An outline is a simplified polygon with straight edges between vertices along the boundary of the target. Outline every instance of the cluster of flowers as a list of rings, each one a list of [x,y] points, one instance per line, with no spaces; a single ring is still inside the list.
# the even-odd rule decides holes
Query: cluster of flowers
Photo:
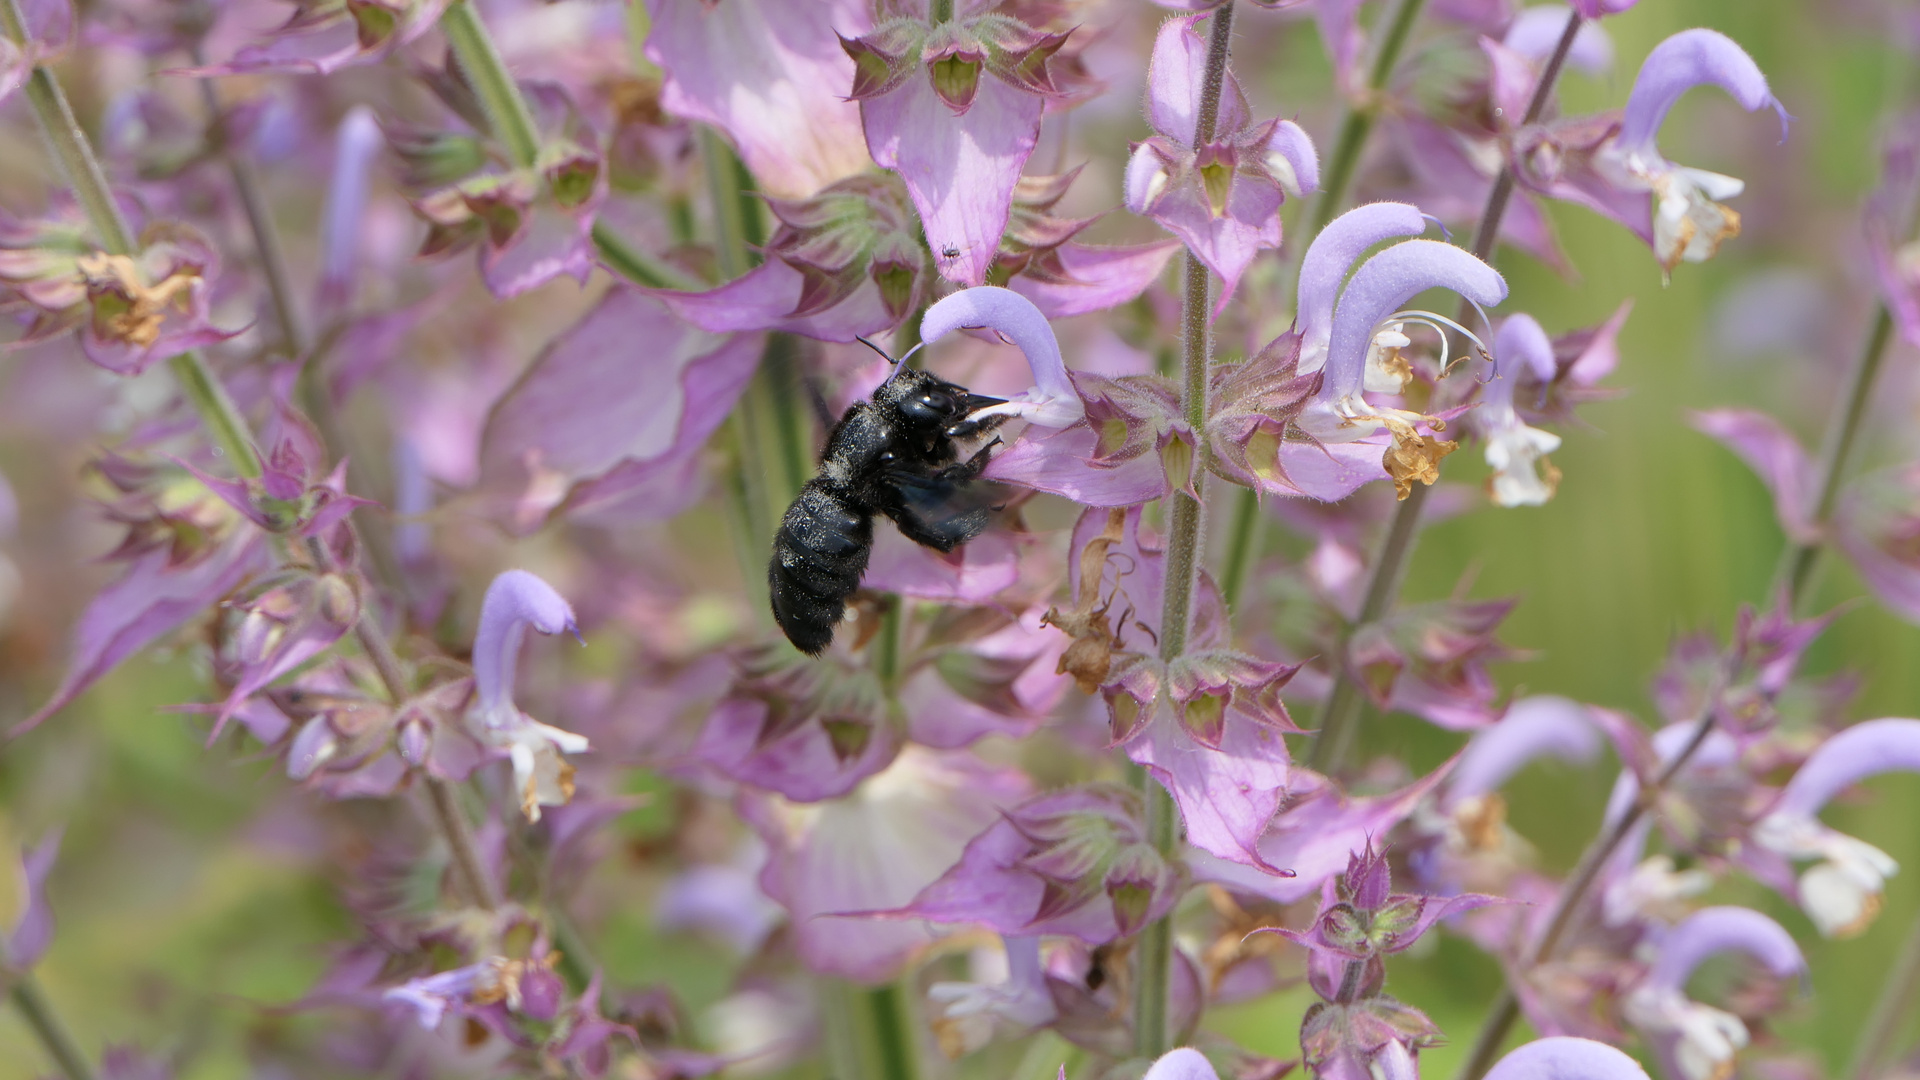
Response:
[[[1668,161],[1656,139],[1670,108],[1699,85],[1788,120],[1753,59],[1721,32],[1686,29],[1650,50],[1620,111],[1562,116],[1553,92],[1561,70],[1612,64],[1603,20],[1633,0],[1515,10],[1502,0],[1433,4],[1435,39],[1478,46],[1441,98],[1390,76],[1405,31],[1365,33],[1345,0],[1244,0],[1246,21],[1312,6],[1356,140],[1327,157],[1295,120],[1257,119],[1231,63],[1236,0],[1166,0],[1153,16],[1077,0],[645,0],[639,76],[617,8],[441,0],[307,0],[263,35],[260,3],[99,0],[80,27],[67,0],[0,0],[0,94],[47,129],[68,185],[39,213],[0,220],[11,377],[84,405],[90,476],[121,541],[115,577],[78,615],[64,679],[15,736],[59,714],[117,664],[166,638],[195,636],[212,681],[205,737],[271,755],[307,803],[377,802],[340,895],[359,932],[297,1006],[335,1025],[308,1053],[367,1074],[571,1073],[674,1077],[776,1067],[835,1048],[843,1075],[917,1076],[918,1014],[950,1059],[1045,1029],[1089,1076],[1255,1080],[1288,1069],[1206,1030],[1207,1010],[1306,984],[1298,1062],[1325,1080],[1410,1079],[1443,1033],[1421,1009],[1385,993],[1387,958],[1446,931],[1498,959],[1518,1010],[1542,1036],[1491,1068],[1497,1079],[1645,1077],[1619,1046],[1643,1048],[1668,1080],[1708,1080],[1796,1061],[1779,1045],[1747,1045],[1807,967],[1790,933],[1753,909],[1697,903],[1718,881],[1743,874],[1798,904],[1823,936],[1856,934],[1875,918],[1892,857],[1819,821],[1825,803],[1873,773],[1920,769],[1920,719],[1846,723],[1846,686],[1799,672],[1826,620],[1796,614],[1805,567],[1726,641],[1683,638],[1657,683],[1662,726],[1552,695],[1508,700],[1490,671],[1511,601],[1392,602],[1404,549],[1449,453],[1476,444],[1496,507],[1545,504],[1563,477],[1548,457],[1614,369],[1627,303],[1602,325],[1555,335],[1519,311],[1489,259],[1498,240],[1564,266],[1541,205],[1565,199],[1628,227],[1667,275],[1738,235],[1740,180]],[[888,372],[860,343],[885,333],[997,403],[993,527],[945,556],[881,528],[837,642],[819,659],[789,649],[754,598],[776,515],[812,469],[816,433]],[[704,1035],[689,1034],[671,988],[606,987],[575,901],[643,769],[685,797],[655,918],[727,942],[740,964]],[[1858,408],[1819,465],[1768,416],[1729,409],[1695,417],[1763,476],[1802,564],[1831,545],[1897,613],[1920,620],[1920,465],[1838,486]],[[1589,762],[1609,746],[1622,764],[1601,839],[1567,878],[1535,869],[1499,789],[1537,757]],[[1890,329],[1920,346],[1920,264],[1905,240],[1920,175],[1920,139],[1895,143],[1867,230]],[[1470,736],[1460,754],[1427,775],[1351,766],[1333,730],[1360,700]],[[1135,117],[1127,81],[1143,83],[1147,136],[1113,158],[1123,213],[1070,215],[1100,198],[1066,158],[1071,110]],[[1241,500],[1303,536],[1308,557],[1208,572],[1197,523]],[[80,42],[141,57],[143,79],[106,110],[97,147],[74,124],[57,62]],[[0,975],[25,982],[51,941],[55,839],[25,855],[28,904],[0,948]],[[623,643],[597,676],[516,686],[528,631]],[[701,535],[731,535],[745,581],[718,603],[663,525],[698,507]],[[521,367],[507,320],[449,255],[471,248],[491,299],[602,290],[525,317],[546,345]],[[309,273],[278,239],[266,189],[325,200]],[[1716,1005],[1687,996],[1694,969],[1723,952],[1753,961]],[[164,360],[178,392],[100,395],[87,363],[129,380]],[[884,989],[871,1067],[846,982]],[[1260,313],[1282,257],[1296,274],[1285,330]],[[1283,238],[1284,208],[1312,201],[1324,227]],[[151,1077],[159,1063],[114,1050],[104,1073]],[[0,555],[0,616],[29,585]],[[1321,708],[1312,762],[1294,760],[1309,736],[1289,709]],[[1408,306],[1435,289],[1458,294],[1455,317]],[[1240,331],[1250,346],[1215,361],[1215,327]],[[208,91],[197,114],[172,89],[196,79]],[[1360,153],[1372,126],[1399,157]],[[1424,236],[1470,228],[1475,249]],[[0,540],[17,516],[0,484]],[[1186,293],[1165,287],[1184,250]],[[1051,175],[1032,159],[1057,134]]]

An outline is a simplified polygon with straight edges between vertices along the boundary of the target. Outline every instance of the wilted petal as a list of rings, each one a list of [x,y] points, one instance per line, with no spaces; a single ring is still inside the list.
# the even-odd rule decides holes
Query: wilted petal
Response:
[[[921,217],[929,247],[936,252],[956,249],[958,257],[936,261],[942,275],[962,286],[983,285],[1008,222],[1014,186],[1037,141],[1045,99],[990,77],[982,77],[972,106],[958,116],[942,101],[927,78],[909,78],[899,88],[860,103],[869,148],[876,163],[899,172]]]
[[[671,478],[672,488],[658,491],[659,507],[669,514],[698,492],[688,474],[700,447],[725,418],[755,368],[762,346],[758,335],[718,336],[699,332],[671,314],[659,300],[635,289],[616,286],[575,326],[553,342],[494,407],[482,438],[482,474],[492,486],[517,488],[514,524],[529,531],[570,498],[607,505],[624,493],[647,487],[656,475]]]
[[[1783,140],[1789,118],[1783,107],[1770,94],[1765,76],[1744,50],[1724,34],[1703,27],[1679,32],[1662,41],[1648,55],[1637,76],[1624,111],[1618,144],[1626,153],[1657,153],[1653,144],[1669,110],[1688,89],[1707,84],[1720,85],[1748,112],[1771,106],[1780,117]]]
[[[1461,754],[1444,791],[1443,806],[1498,790],[1515,772],[1540,756],[1550,756],[1574,763],[1590,761],[1603,744],[1586,707],[1563,697],[1540,695],[1512,702],[1501,721],[1476,733]]]
[[[1770,416],[1749,410],[1723,409],[1692,413],[1693,426],[1729,447],[1759,475],[1772,495],[1778,520],[1786,534],[1797,543],[1817,542],[1821,529],[1813,519],[1816,484],[1814,465],[1795,437]]]
[[[1071,281],[1040,280],[1024,275],[1013,277],[1010,288],[1031,300],[1047,319],[1057,319],[1107,310],[1132,301],[1160,276],[1169,260],[1180,245],[1175,239],[1155,243],[1127,246],[1086,245],[1071,241],[1056,248],[1059,262]]]
[[[1034,376],[1035,387],[1002,405],[979,411],[975,416],[1007,415],[1022,416],[1038,426],[1062,429],[1084,417],[1085,407],[1068,373],[1054,331],[1032,300],[1012,290],[985,285],[956,292],[929,307],[919,326],[923,342],[931,344],[960,328],[992,329],[1019,348],[1026,358]]]
[[[1486,1075],[1486,1080],[1648,1080],[1645,1070],[1629,1055],[1607,1044],[1583,1038],[1557,1036],[1535,1040],[1508,1053]]]
[[[785,198],[806,198],[833,182],[862,172],[870,165],[858,107],[847,99],[854,83],[854,63],[841,47],[838,35],[857,36],[871,27],[866,4],[850,0],[796,3],[791,0],[647,0],[651,25],[645,55],[666,72],[661,105],[676,115],[711,123],[728,133],[764,194]]]
[[[231,593],[248,575],[267,566],[260,533],[244,525],[216,549],[198,562],[172,568],[168,550],[155,550],[132,563],[118,580],[104,588],[86,608],[75,628],[67,675],[49,702],[13,728],[13,736],[31,729],[66,705],[124,659]]]
[[[922,923],[876,921],[838,914],[904,905],[957,861],[967,842],[995,819],[998,809],[1024,794],[1025,780],[1012,772],[988,768],[970,755],[907,748],[888,769],[845,798],[804,806],[761,793],[742,792],[741,811],[770,847],[770,858],[761,876],[762,889],[788,909],[795,949],[812,971],[877,983],[894,977],[911,955],[937,936]]]

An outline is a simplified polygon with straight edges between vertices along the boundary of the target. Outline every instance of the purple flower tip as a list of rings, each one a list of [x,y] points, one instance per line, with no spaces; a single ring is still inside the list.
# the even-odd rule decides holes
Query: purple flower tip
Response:
[[[1868,777],[1893,770],[1920,771],[1920,719],[1880,719],[1857,724],[1828,739],[1808,758],[1785,787],[1771,813],[1812,817],[1841,791]]]
[[[1562,697],[1541,695],[1513,702],[1502,721],[1477,733],[1462,753],[1446,785],[1444,801],[1449,804],[1496,790],[1521,768],[1538,757],[1550,756],[1569,761],[1589,761],[1600,749],[1601,737],[1584,705]]]
[[[1303,338],[1299,371],[1307,374],[1324,366],[1336,300],[1352,264],[1365,250],[1387,239],[1418,236],[1425,231],[1428,220],[1417,207],[1405,203],[1381,202],[1355,208],[1332,221],[1314,238],[1302,260],[1296,303],[1297,320]]]
[[[1645,1070],[1629,1055],[1607,1044],[1583,1038],[1561,1036],[1540,1039],[1517,1048],[1508,1054],[1486,1074],[1485,1080],[1648,1080]]]
[[[1778,977],[1793,975],[1805,971],[1806,961],[1789,933],[1774,920],[1752,909],[1735,906],[1718,906],[1700,909],[1673,928],[1660,943],[1659,958],[1648,975],[1645,985],[1660,990],[1681,991],[1697,966],[1709,956],[1732,949],[1747,953]]]
[[[1688,89],[1708,83],[1722,87],[1748,112],[1770,105],[1780,116],[1783,142],[1791,117],[1770,93],[1765,76],[1749,55],[1728,37],[1714,30],[1696,28],[1674,34],[1655,47],[1642,65],[1626,105],[1618,144],[1628,152],[1652,150],[1657,132],[1671,108]]]
[[[931,305],[921,323],[922,341],[931,344],[959,328],[992,329],[1019,348],[1028,360],[1036,385],[1029,391],[981,413],[1023,416],[1039,427],[1064,428],[1084,417],[1084,406],[1067,373],[1058,342],[1046,318],[1029,298],[1011,290],[990,285],[960,290]]]
[[[546,635],[574,629],[574,614],[569,604],[552,587],[531,572],[515,569],[499,574],[491,584],[484,599],[473,652],[474,675],[482,709],[511,703],[518,654],[528,626]]]
[[[1218,1074],[1206,1057],[1195,1049],[1183,1047],[1171,1051],[1156,1060],[1146,1073],[1143,1080],[1219,1080]]]
[[[1373,256],[1356,272],[1341,296],[1333,321],[1322,398],[1330,401],[1358,395],[1362,389],[1367,351],[1378,325],[1418,294],[1432,288],[1448,288],[1482,306],[1495,306],[1507,297],[1507,284],[1497,271],[1464,249],[1435,241],[1416,239],[1401,242]]]

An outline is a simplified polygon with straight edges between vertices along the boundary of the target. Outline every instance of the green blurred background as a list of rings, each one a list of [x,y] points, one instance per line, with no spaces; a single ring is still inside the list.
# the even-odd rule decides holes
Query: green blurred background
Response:
[[[1697,24],[1724,30],[1752,53],[1797,121],[1788,144],[1772,149],[1769,117],[1749,118],[1709,91],[1687,99],[1661,141],[1676,160],[1745,175],[1747,233],[1705,266],[1683,265],[1666,288],[1647,250],[1624,231],[1573,207],[1552,211],[1578,279],[1566,280],[1520,254],[1502,254],[1516,309],[1531,311],[1552,331],[1599,322],[1627,295],[1637,303],[1621,342],[1620,398],[1584,410],[1592,429],[1570,433],[1555,460],[1565,473],[1558,497],[1544,509],[1476,510],[1427,532],[1406,587],[1410,599],[1439,598],[1473,573],[1472,595],[1523,598],[1502,637],[1536,656],[1501,669],[1506,684],[1622,708],[1652,721],[1648,681],[1677,633],[1727,630],[1739,605],[1764,602],[1784,543],[1764,489],[1740,462],[1687,425],[1686,410],[1730,404],[1766,408],[1816,445],[1841,371],[1862,340],[1870,308],[1858,238],[1857,207],[1877,176],[1875,140],[1889,105],[1906,93],[1913,57],[1894,48],[1873,20],[1794,0],[1649,0],[1606,23],[1621,60],[1612,80],[1568,79],[1561,100],[1570,113],[1620,105],[1639,59],[1664,35]],[[203,750],[197,726],[160,707],[196,699],[203,685],[189,653],[160,651],[132,660],[53,724],[0,750],[0,839],[19,843],[64,820],[67,846],[52,884],[60,928],[40,978],[88,1048],[123,1039],[182,1055],[195,1080],[248,1076],[248,1049],[295,1036],[307,1019],[260,1008],[296,1000],[324,968],[327,946],[354,934],[324,870],[263,813],[286,788],[275,767],[227,744]],[[1829,823],[1881,847],[1910,868],[1890,883],[1885,913],[1864,936],[1822,942],[1799,913],[1759,888],[1727,885],[1714,898],[1759,906],[1796,932],[1812,959],[1811,990],[1776,1030],[1840,1070],[1898,945],[1920,912],[1920,777],[1897,775],[1868,783],[1864,797],[1828,812]],[[1818,580],[1818,609],[1848,605],[1809,657],[1809,672],[1860,672],[1859,717],[1920,714],[1920,632],[1872,604],[1847,568],[1829,558]],[[709,946],[683,937],[661,940],[648,926],[654,878],[629,872],[595,942],[613,983],[671,980],[696,1007],[721,995],[726,966]],[[1492,961],[1451,939],[1390,968],[1391,992],[1427,1010],[1455,1042],[1422,1058],[1427,1076],[1449,1077],[1499,984]],[[1595,829],[1612,770],[1536,766],[1510,787],[1511,820],[1554,868],[1566,868]],[[1323,101],[1330,74],[1309,21],[1256,32],[1265,56],[1239,55],[1236,67],[1261,96],[1282,102]],[[1819,295],[1811,337],[1760,338],[1725,317],[1727,301],[1757,275],[1786,275]],[[1914,455],[1912,351],[1895,347],[1858,469]],[[1291,1055],[1305,996],[1296,993],[1214,1014],[1208,1024],[1263,1052]],[[1370,719],[1364,745],[1426,767],[1449,755],[1460,739],[1413,721]],[[45,1072],[11,1010],[0,1010],[0,1080]],[[637,847],[664,825],[658,808],[629,815],[616,828]],[[1481,467],[1464,452],[1448,462],[1448,478],[1477,484]],[[1303,114],[1326,151],[1331,111]],[[983,1077],[1011,1059],[994,1053],[967,1068]],[[6,688],[11,705],[42,686]],[[1273,17],[1247,9],[1245,32]]]

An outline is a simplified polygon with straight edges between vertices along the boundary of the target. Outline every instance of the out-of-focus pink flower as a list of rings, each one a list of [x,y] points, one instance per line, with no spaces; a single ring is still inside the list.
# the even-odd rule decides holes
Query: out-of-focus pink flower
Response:
[[[758,363],[764,340],[758,335],[721,336],[702,332],[674,317],[661,301],[631,287],[616,286],[576,325],[553,342],[493,408],[483,436],[481,454],[483,485],[512,495],[509,523],[518,531],[533,531],[555,513],[631,522],[663,519],[687,507],[700,493],[698,465],[706,442],[727,416]],[[648,344],[636,353],[635,341]]]
[[[1524,368],[1543,384],[1551,383],[1556,373],[1552,344],[1543,328],[1529,315],[1519,313],[1506,319],[1495,336],[1493,357],[1486,366],[1486,387],[1474,421],[1484,440],[1484,456],[1493,474],[1489,479],[1491,499],[1502,507],[1545,504],[1556,491],[1560,473],[1545,457],[1562,445],[1559,436],[1525,424],[1515,410],[1514,397]]]
[[[506,753],[513,767],[515,789],[520,808],[530,822],[541,819],[541,806],[565,805],[573,796],[573,768],[561,755],[587,752],[589,743],[583,736],[539,723],[520,710],[513,697],[520,647],[529,628],[548,635],[575,630],[572,608],[549,584],[525,570],[509,570],[496,577],[485,596],[473,649],[475,699],[466,716],[469,729],[482,743]]]
[[[1522,123],[1535,92],[1542,69],[1553,54],[1574,11],[1560,4],[1526,7],[1513,18],[1499,42],[1484,36],[1479,40],[1490,66],[1489,94],[1496,110],[1495,120],[1502,131],[1510,131]],[[1580,27],[1565,60],[1566,66],[1595,76],[1613,68],[1613,50],[1610,38],[1598,24],[1587,20]]]
[[[651,25],[644,51],[666,74],[660,104],[675,115],[710,123],[727,133],[764,194],[779,199],[807,199],[829,185],[864,172],[870,166],[859,106],[848,97],[857,73],[853,59],[842,49],[839,36],[857,37],[872,27],[868,5],[857,0],[646,0]]]
[[[1586,19],[1597,19],[1629,10],[1637,4],[1639,0],[1571,0],[1572,6]]]
[[[1336,892],[1337,902],[1327,898],[1306,932],[1277,927],[1255,932],[1274,932],[1314,952],[1346,960],[1367,962],[1370,968],[1379,967],[1379,958],[1412,947],[1423,934],[1442,919],[1500,901],[1495,897],[1476,894],[1461,894],[1447,897],[1391,893],[1391,873],[1384,850],[1376,852],[1370,844],[1362,851],[1353,852]],[[1339,992],[1333,987],[1315,985],[1325,998],[1334,999]]]
[[[1157,134],[1134,147],[1125,178],[1126,205],[1132,212],[1149,216],[1184,240],[1190,251],[1224,280],[1216,311],[1223,307],[1257,253],[1281,244],[1279,209],[1287,196],[1298,197],[1318,190],[1318,157],[1310,137],[1293,121],[1276,120],[1254,123],[1236,77],[1227,72],[1220,92],[1216,125],[1203,146],[1197,134],[1208,45],[1195,28],[1203,14],[1168,20],[1158,32],[1149,74],[1148,118]]]
[[[1645,1071],[1634,1059],[1619,1049],[1594,1040],[1567,1036],[1555,1036],[1530,1042],[1508,1053],[1487,1074],[1487,1080],[1648,1080]]]
[[[1911,344],[1920,344],[1920,244],[1911,242],[1913,210],[1920,187],[1920,118],[1909,114],[1895,125],[1882,152],[1881,183],[1870,198],[1865,211],[1865,228],[1881,294],[1904,340]]]
[[[1720,409],[1693,413],[1690,420],[1697,429],[1723,443],[1744,460],[1764,482],[1773,498],[1777,519],[1789,538],[1798,543],[1816,542],[1822,530],[1814,520],[1817,479],[1814,464],[1794,436],[1769,415],[1749,410]]]
[[[1799,876],[1797,887],[1789,890],[1825,937],[1851,937],[1863,932],[1878,914],[1885,879],[1897,872],[1899,864],[1879,848],[1822,825],[1816,815],[1833,797],[1867,777],[1890,771],[1920,771],[1920,719],[1880,719],[1857,724],[1827,739],[1806,759],[1753,830],[1753,842],[1766,854],[1790,861],[1818,860]],[[1784,884],[1788,871],[1765,874],[1776,884]]]
[[[1719,203],[1740,193],[1745,184],[1736,178],[1673,164],[1660,153],[1655,138],[1669,110],[1687,90],[1706,83],[1721,86],[1748,112],[1769,106],[1780,115],[1783,137],[1789,117],[1770,92],[1764,75],[1745,52],[1727,36],[1705,28],[1678,32],[1655,47],[1643,64],[1623,114],[1568,119],[1525,132],[1516,143],[1517,178],[1547,195],[1580,203],[1627,226],[1651,245],[1663,270],[1669,272],[1681,261],[1700,262],[1711,257],[1721,242],[1739,233],[1739,215]]]
[[[1625,997],[1624,1010],[1627,1019],[1649,1036],[1670,1080],[1710,1080],[1731,1070],[1736,1053],[1748,1043],[1749,1033],[1744,1023],[1733,1014],[1686,998],[1685,985],[1696,967],[1710,955],[1731,950],[1747,954],[1778,978],[1803,974],[1807,965],[1792,937],[1772,919],[1744,907],[1705,907],[1678,924],[1658,942],[1658,957],[1644,980]]]
[[[1834,541],[1861,574],[1873,595],[1885,606],[1908,621],[1920,622],[1920,467],[1910,464],[1870,474],[1848,485],[1837,504],[1832,525]]]
[[[906,183],[942,277],[964,286],[983,285],[1009,220],[1014,189],[1038,138],[1040,121],[1048,99],[1060,93],[1047,61],[1066,42],[1067,34],[1038,31],[1006,13],[971,10],[931,26],[924,11],[882,20],[869,34],[841,41],[854,67],[850,96],[858,101],[868,148],[875,163],[898,172]]]
[[[21,898],[13,926],[0,939],[0,968],[17,973],[29,971],[36,965],[51,943],[54,930],[53,913],[46,894],[46,881],[58,856],[62,831],[56,830],[44,837],[38,846],[22,853],[19,879]]]
[[[892,978],[916,951],[937,937],[923,922],[880,922],[848,913],[904,905],[957,861],[968,841],[993,821],[1000,807],[1016,801],[1027,790],[1023,776],[989,767],[970,754],[908,748],[888,768],[843,798],[804,805],[771,794],[743,788],[738,803],[742,814],[767,843],[771,855],[761,875],[761,888],[788,909],[796,951],[811,970],[874,983]]]
[[[344,312],[353,299],[356,272],[360,256],[360,242],[369,195],[372,166],[386,140],[371,109],[362,104],[350,110],[342,120],[335,137],[335,155],[323,215],[321,268],[318,307],[325,316]]]
[[[74,31],[74,12],[69,0],[24,0],[17,9],[24,24],[25,40],[17,42],[5,34],[0,34],[0,102],[4,100],[25,83],[36,66],[50,65],[63,55],[71,43]]]
[[[326,75],[348,67],[378,63],[431,31],[450,0],[370,0],[366,2],[334,4],[316,0],[294,0],[294,11],[285,24],[256,41],[243,46],[228,60],[176,72],[199,77],[271,73]]]

